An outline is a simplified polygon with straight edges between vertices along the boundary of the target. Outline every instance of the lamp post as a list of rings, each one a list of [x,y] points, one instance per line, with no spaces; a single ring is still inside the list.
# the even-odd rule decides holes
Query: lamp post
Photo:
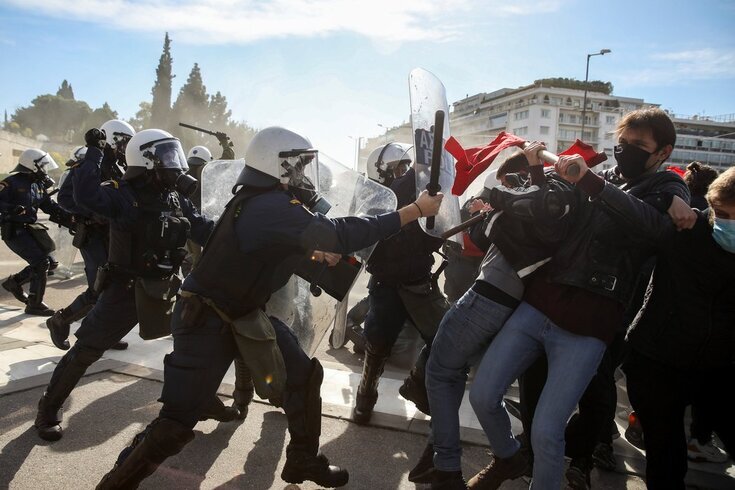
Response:
[[[598,53],[587,54],[586,69],[585,81],[584,90],[583,105],[582,118],[582,125],[581,138],[579,139],[584,139],[585,120],[586,112],[587,93],[588,89],[587,84],[588,84],[589,66],[590,58],[593,56],[604,55],[608,53],[612,53],[610,49],[601,49]]]

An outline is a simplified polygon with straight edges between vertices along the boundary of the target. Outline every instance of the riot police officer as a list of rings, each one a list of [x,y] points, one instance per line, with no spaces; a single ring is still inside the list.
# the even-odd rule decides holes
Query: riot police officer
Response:
[[[48,153],[39,149],[27,149],[21,153],[18,164],[6,179],[0,182],[0,214],[2,239],[11,250],[30,264],[17,274],[10,275],[2,284],[3,288],[12,293],[16,299],[25,304],[25,314],[49,316],[55,312],[43,302],[49,266],[49,255],[56,247],[47,232],[47,226],[37,222],[37,212],[39,208],[50,215],[51,221],[69,226],[69,216],[47,195],[47,190],[54,185],[54,181],[47,175],[48,170],[57,169],[58,165]],[[25,294],[22,285],[30,280],[29,293]]]
[[[380,242],[369,259],[367,269],[372,275],[368,286],[370,307],[365,322],[364,336],[366,349],[362,377],[358,388],[352,419],[359,424],[368,424],[378,397],[377,387],[386,362],[404,324],[408,320],[420,333],[425,343],[414,368],[399,390],[403,397],[415,403],[422,412],[429,414],[428,400],[424,380],[424,372],[431,342],[441,320],[449,306],[445,298],[439,290],[431,271],[434,262],[433,253],[441,247],[443,240],[426,234],[416,222],[402,228],[400,232]],[[410,145],[392,142],[374,150],[368,158],[367,171],[369,177],[393,190],[397,196],[399,207],[409,204],[416,198],[415,170],[411,167]]]
[[[318,153],[303,136],[280,127],[262,129],[254,138],[246,151],[246,166],[237,181],[235,195],[228,204],[200,259],[184,283],[173,319],[174,351],[165,358],[165,379],[162,398],[164,404],[158,417],[121,454],[114,468],[103,479],[98,489],[134,488],[168,457],[178,453],[195,436],[192,430],[205,399],[215,392],[237,350],[252,371],[257,394],[283,407],[287,417],[290,436],[282,479],[292,484],[310,480],[324,487],[342,486],[348,482],[348,471],[330,465],[328,459],[318,452],[321,423],[320,388],[324,372],[318,360],[307,356],[293,332],[278,319],[266,315],[264,307],[271,294],[286,284],[299,261],[311,258],[333,264],[339,257],[324,251],[346,253],[364,248],[398,231],[400,227],[424,215],[436,215],[442,196],[423,195],[399,211],[374,217],[330,219],[311,210],[323,207],[325,200],[318,195],[318,179],[312,174],[318,167]]]
[[[154,129],[141,131],[130,139],[126,152],[127,168],[122,180],[100,181],[105,134],[95,128],[85,134],[87,151],[84,161],[73,173],[73,198],[78,205],[108,219],[110,223],[110,245],[107,265],[99,271],[96,279],[97,301],[76,332],[77,342],[63,357],[55,369],[50,382],[39,403],[35,426],[41,439],[53,441],[62,438],[62,405],[88,367],[140,322],[140,336],[146,340],[170,334],[170,310],[180,282],[177,272],[185,254],[184,245],[189,236],[201,243],[205,242],[214,226],[212,221],[200,215],[186,196],[196,184],[195,179],[184,174],[187,168],[183,150],[178,140],[165,131]],[[227,410],[217,396],[210,396],[202,413],[222,421],[236,418],[236,410]]]
[[[68,339],[71,323],[82,319],[93,307],[97,299],[97,294],[94,288],[98,269],[106,263],[109,243],[109,225],[106,219],[77,204],[74,198],[74,181],[73,176],[86,155],[86,145],[73,150],[68,166],[68,173],[61,185],[58,197],[59,205],[74,216],[75,230],[73,245],[79,249],[84,262],[84,268],[88,286],[86,290],[76,297],[69,306],[56,311],[46,322],[52,342],[59,349],[68,350],[70,346]],[[100,169],[104,169],[100,178],[107,180],[118,175],[120,168],[116,162],[125,160],[118,155],[124,151],[128,141],[135,133],[134,129],[126,122],[118,120],[111,120],[102,125],[105,136],[105,155]],[[109,348],[123,350],[127,348],[127,342],[120,340]]]

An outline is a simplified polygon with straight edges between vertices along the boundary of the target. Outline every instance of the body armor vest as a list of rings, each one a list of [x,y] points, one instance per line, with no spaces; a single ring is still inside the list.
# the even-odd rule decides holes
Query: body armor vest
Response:
[[[186,253],[185,246],[190,227],[188,220],[183,217],[178,194],[174,192],[157,194],[159,193],[136,192],[138,217],[129,229],[123,230],[113,225],[110,230],[109,263],[118,270],[138,277],[165,278],[177,273]]]
[[[293,273],[299,260],[303,257],[304,250],[297,246],[274,245],[267,248],[247,253],[240,251],[236,229],[237,219],[245,210],[248,200],[263,193],[241,189],[227,205],[208,241],[199,260],[190,274],[206,297],[210,299],[232,319],[239,318],[257,308],[264,306],[272,293],[285,285]]]

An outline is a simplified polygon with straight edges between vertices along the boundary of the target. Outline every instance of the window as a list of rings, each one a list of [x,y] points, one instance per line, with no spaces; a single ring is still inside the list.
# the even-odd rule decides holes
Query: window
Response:
[[[572,100],[569,96],[566,100],[566,104],[567,106],[571,106],[572,104]]]
[[[520,136],[524,136],[528,134],[528,127],[526,126],[522,127],[520,127],[513,130],[513,133],[516,135]]]
[[[606,124],[614,124],[615,122],[615,116],[606,116]]]
[[[549,96],[547,95],[545,95],[543,99],[543,103],[545,104],[549,104],[550,100],[549,101]]]
[[[542,109],[541,112],[541,117],[544,118],[549,118],[550,116],[550,110],[546,109]]]
[[[529,111],[527,110],[523,110],[525,111],[520,111],[515,113],[514,118],[516,120],[520,120],[527,119],[529,116]]]
[[[540,126],[540,134],[543,135],[548,135],[549,133],[549,126]]]

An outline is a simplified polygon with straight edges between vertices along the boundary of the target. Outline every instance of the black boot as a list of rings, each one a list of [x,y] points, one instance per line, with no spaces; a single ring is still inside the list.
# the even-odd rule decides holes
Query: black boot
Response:
[[[238,354],[234,359],[235,367],[235,389],[233,393],[234,405],[238,412],[238,418],[243,421],[247,416],[249,410],[249,406],[253,399],[254,395],[254,387],[250,370]]]
[[[2,287],[9,292],[19,301],[24,304],[27,304],[28,300],[28,295],[24,291],[21,285],[16,280],[14,275],[10,275],[3,283],[2,281]]]
[[[431,483],[434,470],[433,458],[434,452],[433,444],[427,443],[419,460],[415,466],[409,471],[408,480],[413,483]]]
[[[50,318],[46,320],[46,325],[50,332],[50,336],[52,341],[57,348],[64,350],[68,350],[70,346],[68,339],[70,332],[70,325],[75,321],[84,318],[94,305],[86,305],[74,312],[71,306],[56,311]]]
[[[135,436],[132,443],[121,452],[112,470],[105,475],[97,486],[96,490],[123,490],[136,489],[142,481],[153,473],[168,457],[178,454],[194,437],[193,431],[179,422],[169,419],[161,418],[155,420],[142,432]]]
[[[428,356],[428,348],[424,347],[415,366],[412,370],[399,389],[399,394],[405,399],[414,403],[418,410],[427,415],[431,415],[427,391],[425,384],[425,367]]]
[[[461,471],[448,472],[437,470],[435,468],[431,483],[431,490],[464,490],[468,488]]]
[[[50,441],[58,440],[63,436],[61,427],[62,417],[62,405],[90,365],[101,357],[101,353],[87,349],[74,347],[61,360],[55,369],[48,387],[39,402],[37,415],[34,424],[40,438]]]
[[[353,421],[359,425],[365,425],[370,421],[374,407],[377,401],[378,395],[377,387],[388,357],[372,355],[368,349],[365,355],[362,377],[358,388],[355,405],[353,412]]]
[[[128,348],[128,344],[126,341],[120,340],[111,346],[110,349],[115,350],[125,350]]]
[[[321,406],[320,387],[323,380],[323,368],[315,357],[312,361],[312,370],[306,387],[299,391],[289,393],[287,398],[284,402],[284,409],[287,415],[290,440],[287,449],[287,459],[280,477],[288,483],[298,484],[308,480],[316,483],[320,486],[330,488],[339,487],[347,484],[349,477],[347,470],[331,465],[327,457],[318,452],[321,429]]]
[[[220,422],[229,422],[238,418],[238,413],[237,409],[233,407],[225,406],[218,396],[215,394],[213,398],[202,412],[198,420],[202,421],[210,419],[216,420]]]
[[[45,293],[47,278],[46,274],[47,266],[46,266],[37,270],[31,280],[27,305],[25,309],[25,313],[30,315],[45,316],[51,316],[54,314],[54,310],[52,309],[42,301]]]

